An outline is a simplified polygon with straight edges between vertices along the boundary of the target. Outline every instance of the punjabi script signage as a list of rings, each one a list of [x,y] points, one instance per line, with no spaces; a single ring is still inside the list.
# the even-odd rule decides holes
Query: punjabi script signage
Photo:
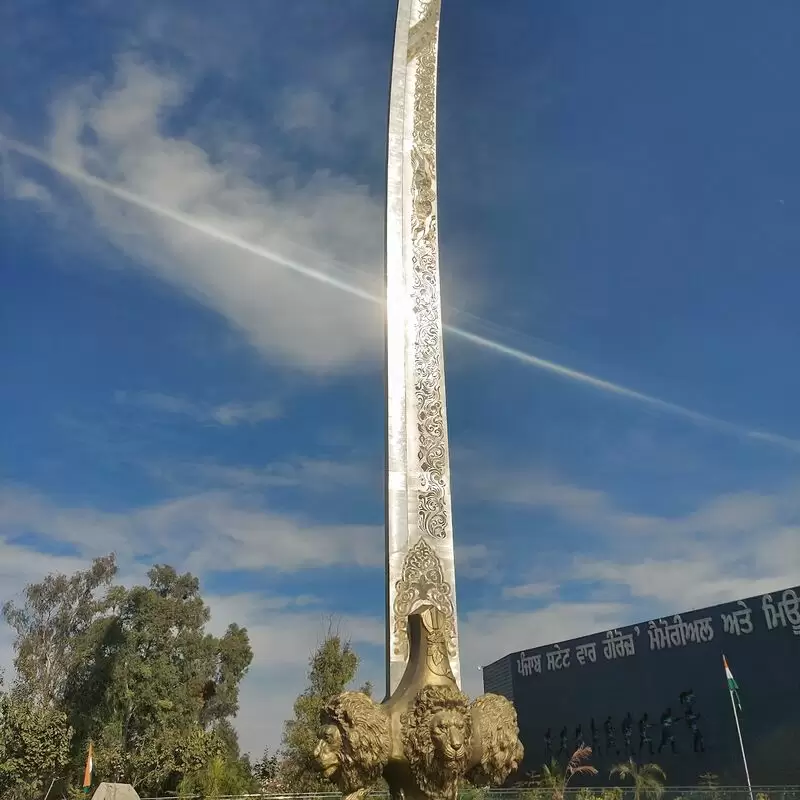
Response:
[[[711,616],[689,622],[684,622],[679,614],[673,617],[672,623],[660,618],[657,623],[651,620],[648,624],[648,632],[651,650],[659,650],[685,646],[690,643],[709,642],[714,638],[714,632]]]
[[[716,635],[740,637],[752,634],[756,627],[753,610],[745,600],[739,600],[727,608],[715,607],[713,615],[684,620],[682,615],[651,620],[642,626],[647,635],[641,642],[651,651],[662,651],[712,642]],[[619,629],[609,630],[596,640],[567,644],[560,643],[541,648],[539,652],[519,652],[517,659],[517,673],[526,677],[573,668],[584,668],[600,662],[629,658],[637,654],[637,640],[643,632],[638,625],[626,631]],[[765,594],[760,599],[761,611],[767,631],[786,630],[800,637],[800,597],[796,589],[789,588],[777,595]],[[721,628],[714,628],[717,614]],[[602,660],[598,654],[599,649],[602,653]]]
[[[788,589],[783,592],[780,602],[774,602],[772,596],[768,594],[762,597],[762,609],[768,630],[772,630],[781,627],[790,627],[795,635],[800,636],[800,599],[793,589]]]

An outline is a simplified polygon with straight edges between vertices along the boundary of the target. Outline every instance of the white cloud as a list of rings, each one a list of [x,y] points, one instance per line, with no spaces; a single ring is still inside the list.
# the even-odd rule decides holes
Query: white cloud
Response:
[[[274,181],[270,189],[253,182],[241,167],[253,158],[249,147],[247,159],[215,160],[193,140],[168,132],[171,112],[184,104],[188,88],[179,80],[126,57],[120,60],[114,84],[95,90],[89,85],[78,87],[55,104],[51,150],[53,158],[73,169],[86,170],[146,199],[151,203],[193,216],[205,227],[218,229],[276,253],[308,263],[310,253],[317,253],[315,268],[330,272],[334,263],[349,263],[355,270],[348,281],[378,288],[383,209],[370,190],[347,177],[320,169],[301,179],[297,168],[284,162],[279,153],[262,148],[263,158],[271,163]],[[367,304],[344,300],[336,290],[301,277],[260,257],[214,241],[159,215],[140,211],[93,189],[81,189],[99,230],[159,277],[221,314],[269,359],[317,373],[356,368],[379,355],[380,310]]]
[[[233,426],[244,423],[253,424],[278,418],[282,412],[279,405],[273,401],[263,401],[250,403],[236,402],[228,402],[213,406],[205,406],[180,397],[154,392],[139,392],[117,391],[114,398],[118,403],[134,405],[169,414],[182,415],[199,422],[211,422],[226,426]]]
[[[540,598],[545,598],[554,594],[557,590],[557,585],[551,582],[542,581],[540,582],[530,583],[513,586],[506,586],[503,590],[503,596],[509,598],[523,599]]]
[[[498,501],[547,510],[576,530],[576,538],[582,535],[587,547],[575,546],[574,552],[565,551],[562,559],[545,558],[530,567],[528,581],[505,589],[507,597],[537,596],[537,587],[570,582],[585,586],[593,596],[618,599],[630,603],[634,615],[630,622],[652,615],[708,605],[796,584],[800,579],[800,498],[793,483],[774,493],[738,492],[712,497],[693,512],[671,517],[633,513],[617,508],[607,493],[562,482],[543,472],[522,470],[515,472],[484,470],[481,483]]]
[[[8,176],[4,176],[11,184],[11,196],[17,199],[34,201],[43,206],[48,207],[52,207],[53,199],[49,191],[41,184],[27,178],[8,178]]]
[[[791,489],[770,494],[739,493],[712,498],[695,511],[675,518],[634,515],[618,509],[605,493],[550,479],[534,486],[541,473],[520,474],[517,489],[509,477],[509,490],[519,502],[528,497],[538,509],[542,504],[574,525],[589,527],[597,559],[578,548],[555,561],[537,554],[524,583],[501,586],[502,598],[469,602],[461,592],[461,657],[465,691],[474,696],[482,691],[482,677],[478,668],[512,652],[681,611],[798,584],[800,572],[800,526],[792,523],[800,512],[800,503]],[[310,577],[312,570],[358,566],[376,570],[382,566],[383,533],[379,526],[319,525],[257,505],[246,495],[209,491],[122,513],[58,507],[37,494],[11,487],[0,493],[0,575],[5,597],[54,568],[68,572],[84,566],[89,556],[118,549],[127,581],[143,579],[144,562],[165,561],[202,577],[213,569],[290,571]],[[258,755],[266,744],[276,745],[295,696],[304,688],[308,657],[325,633],[330,614],[337,615],[339,599],[317,592],[278,597],[268,591],[208,597],[215,631],[234,621],[248,626],[256,659],[242,687],[242,707],[237,723],[244,748]],[[359,614],[340,614],[342,634],[350,637],[365,661],[359,680],[374,679],[378,695],[382,690],[382,610],[379,601]],[[462,578],[498,577],[513,564],[508,556],[503,560],[486,544],[457,547],[458,573]],[[73,544],[81,558],[45,556],[2,538],[30,532]],[[10,637],[0,634],[0,656],[10,657]],[[498,476],[483,464],[489,488]],[[519,552],[512,549],[514,566],[521,567]],[[581,600],[565,600],[566,587]]]
[[[246,492],[277,487],[301,487],[305,492],[314,493],[334,492],[356,487],[380,489],[379,479],[361,464],[340,462],[323,459],[298,458],[285,462],[274,462],[262,467],[248,467],[229,465],[212,462],[178,462],[174,461],[154,462],[144,461],[141,467],[162,486],[167,485],[182,493],[194,492],[211,488],[222,488]]]
[[[336,566],[373,567],[382,564],[383,532],[377,525],[320,525],[295,516],[270,511],[250,498],[223,492],[200,493],[126,511],[112,512],[88,508],[55,506],[40,494],[20,488],[0,487],[0,535],[36,534],[72,546],[85,558],[112,551],[127,559],[149,559],[181,565],[199,574],[211,569],[252,571],[271,569],[287,572]]]

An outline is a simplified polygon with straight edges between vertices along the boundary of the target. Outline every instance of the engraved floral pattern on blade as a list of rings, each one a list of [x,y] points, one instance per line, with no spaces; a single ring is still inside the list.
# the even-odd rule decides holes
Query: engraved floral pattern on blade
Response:
[[[436,539],[445,539],[448,534],[449,519],[446,476],[448,464],[444,403],[443,370],[441,351],[441,323],[438,249],[436,167],[436,43],[435,35],[424,39],[417,54],[413,136],[411,197],[412,201],[411,225],[413,274],[412,281],[413,311],[416,324],[414,347],[414,387],[417,410],[418,456],[421,477],[418,498],[418,524],[421,532]],[[422,20],[416,25],[430,27],[432,15],[438,25],[439,0],[433,0],[422,7]]]
[[[446,640],[446,647],[449,655],[456,655],[452,589],[445,579],[442,565],[438,557],[429,544],[423,539],[419,539],[415,545],[409,549],[403,565],[400,579],[396,582],[393,609],[394,614],[395,654],[408,657],[408,615],[426,602],[434,606],[442,616],[442,626]]]
[[[431,45],[435,47],[441,6],[441,0],[424,0],[420,4],[418,20],[412,25],[409,31],[407,54],[407,61],[410,62],[419,55],[421,51]]]

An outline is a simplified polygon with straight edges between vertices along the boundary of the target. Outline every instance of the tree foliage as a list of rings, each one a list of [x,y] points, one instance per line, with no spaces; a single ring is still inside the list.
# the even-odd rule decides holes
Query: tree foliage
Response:
[[[593,776],[598,774],[598,770],[587,762],[592,756],[592,747],[583,747],[576,750],[565,765],[553,757],[549,764],[543,765],[542,772],[534,776],[533,783],[551,790],[553,800],[563,800],[567,787],[574,776],[587,775]]]
[[[25,691],[22,686],[15,686],[12,691],[0,693],[0,797],[12,799],[18,797],[25,798],[40,794],[55,781],[62,778],[69,759],[72,733],[65,713],[52,706],[44,705]]]
[[[2,608],[6,619],[16,631],[15,664],[20,684],[27,688],[26,702],[40,714],[55,713],[73,733],[66,739],[75,774],[79,774],[89,740],[95,743],[95,774],[106,780],[127,782],[148,793],[174,791],[188,781],[200,786],[249,786],[250,766],[240,755],[235,731],[229,723],[238,710],[239,686],[253,658],[246,629],[232,623],[220,638],[205,630],[211,615],[200,593],[199,580],[190,574],[179,574],[171,567],[157,564],[148,572],[148,585],[128,588],[111,584],[117,571],[114,556],[95,560],[89,569],[70,576],[54,575],[26,588],[21,608],[9,603]],[[53,747],[44,736],[39,748]],[[220,768],[227,776],[221,785]]]
[[[611,767],[610,777],[617,776],[622,780],[630,779],[634,786],[634,800],[640,800],[644,797],[648,800],[658,800],[663,793],[666,776],[664,771],[658,764],[648,763],[639,765],[631,759]]]
[[[330,783],[320,775],[314,763],[313,753],[317,743],[321,712],[328,701],[354,681],[359,665],[359,658],[349,642],[343,641],[339,635],[330,630],[309,661],[308,686],[294,703],[294,718],[286,722],[284,727],[282,761],[280,765],[280,780],[294,792],[331,791]],[[360,690],[370,695],[373,687],[366,683]]]
[[[279,754],[277,752],[273,752],[267,746],[260,761],[256,762],[253,766],[253,775],[258,784],[259,790],[263,793],[270,793],[281,792],[284,788],[281,783]]]
[[[66,683],[78,656],[76,649],[85,633],[105,610],[105,597],[97,595],[111,583],[117,571],[115,555],[94,559],[89,569],[67,576],[62,574],[48,575],[42,582],[28,585],[24,591],[24,604],[20,607],[9,601],[2,606],[3,617],[16,633],[14,664],[18,679],[25,687],[31,700],[47,704],[58,704],[63,698]]]

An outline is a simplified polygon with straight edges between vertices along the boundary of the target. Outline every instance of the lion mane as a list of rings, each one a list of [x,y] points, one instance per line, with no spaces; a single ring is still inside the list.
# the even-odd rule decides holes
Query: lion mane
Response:
[[[335,725],[341,733],[340,766],[334,780],[345,796],[364,793],[379,779],[389,759],[391,748],[391,731],[388,717],[380,706],[362,692],[344,692],[331,699],[322,710],[320,718],[321,725]]]
[[[467,777],[475,786],[502,785],[512,772],[517,770],[524,753],[519,737],[518,718],[513,704],[505,697],[495,694],[485,694],[474,701],[471,707],[474,725],[479,730],[481,739],[481,761],[467,773]]]
[[[451,686],[425,686],[420,690],[411,706],[402,719],[403,742],[405,755],[420,790],[431,800],[455,800],[458,788],[458,780],[466,772],[471,746],[472,722],[468,698],[456,688]],[[447,724],[456,721],[462,723],[464,750],[455,757],[449,757],[437,748],[432,736],[431,725],[437,715]]]

